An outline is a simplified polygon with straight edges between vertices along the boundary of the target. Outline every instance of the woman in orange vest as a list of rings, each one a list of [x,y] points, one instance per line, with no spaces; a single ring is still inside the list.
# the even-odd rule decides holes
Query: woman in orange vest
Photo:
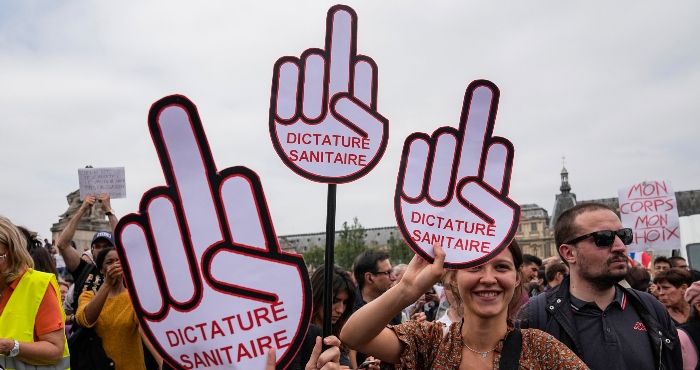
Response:
[[[6,369],[26,368],[27,363],[38,368],[66,369],[70,367],[70,359],[64,331],[64,314],[60,304],[60,294],[55,275],[34,270],[34,263],[27,249],[27,240],[16,226],[0,215],[0,366]]]

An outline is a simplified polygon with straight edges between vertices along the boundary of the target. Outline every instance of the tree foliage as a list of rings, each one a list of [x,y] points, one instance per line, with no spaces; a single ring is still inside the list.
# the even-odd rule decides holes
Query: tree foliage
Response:
[[[349,271],[352,266],[357,255],[368,249],[367,245],[365,243],[365,230],[356,217],[354,217],[352,226],[345,222],[343,224],[343,230],[340,231],[339,239],[335,245],[334,254],[335,263],[344,269]]]
[[[407,264],[409,263],[415,254],[403,239],[399,238],[398,239],[393,236],[392,235],[388,241],[388,250],[390,257],[392,265],[396,265],[404,263]]]
[[[325,254],[325,250],[317,245],[313,245],[307,252],[303,254],[304,259],[310,274],[314,272],[318,268],[324,266]]]

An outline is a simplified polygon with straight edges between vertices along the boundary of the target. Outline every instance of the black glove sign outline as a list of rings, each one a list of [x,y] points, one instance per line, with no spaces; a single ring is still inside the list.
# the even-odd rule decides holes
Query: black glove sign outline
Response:
[[[134,308],[145,333],[167,362],[177,368],[185,368],[169,352],[152,331],[151,325],[157,325],[174,312],[188,312],[207,309],[200,305],[205,293],[204,283],[213,289],[206,294],[219,293],[265,304],[280,302],[279,294],[223,281],[213,276],[222,271],[222,263],[244,259],[252,264],[263,263],[265,275],[258,284],[266,284],[264,277],[291,272],[290,276],[298,276],[298,286],[288,281],[280,282],[288,285],[277,290],[299,288],[294,293],[301,297],[300,318],[291,318],[297,326],[285,355],[278,359],[279,366],[285,366],[292,360],[302,343],[311,315],[311,293],[310,282],[303,257],[281,252],[274,230],[259,177],[250,169],[240,166],[227,168],[217,173],[215,163],[195,105],[184,96],[172,95],[155,102],[149,112],[149,128],[160,160],[167,186],[156,187],[143,194],[138,213],[124,216],[117,225],[115,232],[117,247]],[[186,115],[191,131],[160,117],[169,109],[178,114]],[[249,266],[223,266],[236,269],[235,281]],[[173,275],[173,265],[179,262],[187,270]],[[129,256],[143,256],[146,252],[148,261],[129,260]],[[245,231],[235,224],[244,219],[249,220]],[[160,297],[143,293],[158,290]],[[274,263],[275,273],[267,266],[267,262]],[[144,264],[152,265],[152,271],[145,271]],[[191,280],[181,278],[188,273]],[[171,256],[182,256],[181,260]],[[259,269],[250,273],[261,273]]]
[[[442,246],[448,254],[444,266],[452,269],[467,268],[484,264],[504,250],[514,238],[520,218],[520,206],[508,197],[514,152],[513,146],[506,138],[492,137],[500,93],[496,85],[486,80],[475,80],[466,89],[458,130],[449,126],[441,127],[433,132],[432,136],[419,132],[409,135],[404,143],[395,192],[395,215],[400,229],[410,247],[425,260],[433,262],[432,242],[424,246],[412,239],[403,208],[423,206],[429,210],[451,207],[453,212],[460,206],[467,213],[473,214],[484,223],[492,226],[495,221],[500,229],[506,228],[497,244],[493,243],[488,253],[472,259],[455,258],[443,241]],[[496,221],[488,212],[498,211],[502,216]],[[443,158],[453,152],[451,160],[439,161],[435,157]],[[421,179],[412,183],[406,183],[407,179]]]
[[[278,59],[274,65],[269,114],[269,129],[273,146],[284,163],[293,171],[303,177],[316,182],[338,184],[351,182],[369,173],[381,159],[388,143],[389,121],[377,112],[377,65],[369,56],[357,55],[357,16],[352,7],[337,5],[330,8],[327,15],[325,49],[311,48],[303,52],[300,58],[289,56]],[[338,170],[338,164],[318,170],[306,169],[292,159],[285,149],[292,150],[296,148],[285,142],[284,131],[293,127],[303,130],[311,130],[318,134],[335,134],[356,135],[362,138],[369,138],[370,160],[356,171]]]

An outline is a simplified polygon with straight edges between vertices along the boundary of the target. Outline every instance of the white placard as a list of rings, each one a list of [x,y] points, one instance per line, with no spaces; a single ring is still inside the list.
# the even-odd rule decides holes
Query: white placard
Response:
[[[621,219],[623,226],[632,228],[634,232],[634,241],[628,247],[629,252],[634,252],[654,250],[667,250],[680,248],[680,237],[679,220],[675,195],[672,185],[669,181],[646,181],[641,183],[622,186],[618,189]]]
[[[86,196],[91,195],[97,196],[102,193],[108,194],[112,199],[119,198],[126,198],[125,170],[124,167],[115,167],[113,168],[84,168],[79,170],[80,199],[83,200]]]

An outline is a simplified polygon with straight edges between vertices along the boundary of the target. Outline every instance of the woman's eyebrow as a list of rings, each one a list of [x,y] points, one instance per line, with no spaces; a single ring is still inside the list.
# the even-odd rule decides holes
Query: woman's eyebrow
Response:
[[[514,262],[508,259],[496,259],[492,261],[495,263],[507,263],[511,265],[514,265]]]

